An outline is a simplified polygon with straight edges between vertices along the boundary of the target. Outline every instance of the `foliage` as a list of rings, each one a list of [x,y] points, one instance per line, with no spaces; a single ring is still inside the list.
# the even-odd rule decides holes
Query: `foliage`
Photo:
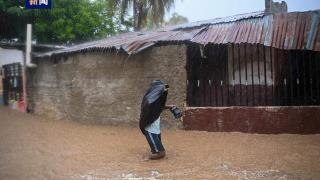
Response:
[[[22,1],[12,0],[0,0],[0,25],[1,23],[0,30],[0,37],[1,39],[6,38],[12,38],[21,37],[23,32],[22,30],[25,29],[23,22],[26,22],[28,17],[26,11],[23,10],[24,3]]]
[[[184,17],[185,16],[179,15],[179,14],[175,12],[176,13],[173,13],[171,18],[164,24],[169,25],[176,25],[180,24],[187,23],[189,22],[188,18]]]
[[[34,13],[35,21],[34,20],[35,28],[35,33],[38,39],[47,42],[66,42],[85,41],[94,38],[98,38],[106,35],[107,34],[111,35],[116,33],[113,25],[112,18],[107,16],[107,12],[105,7],[105,3],[101,1],[90,2],[89,0],[57,0],[59,1],[54,1],[52,10],[36,10],[32,13]]]
[[[116,9],[120,9],[120,19],[123,20],[123,16],[128,14],[128,13],[131,9],[133,13],[133,26],[135,31],[138,31],[145,27],[150,25],[158,27],[159,26],[163,23],[165,13],[170,10],[170,9],[174,4],[174,0],[110,0],[115,8]]]
[[[13,0],[0,0],[0,15],[1,13],[0,23],[7,25],[1,29],[0,38],[12,38],[17,37],[22,40],[24,37],[26,23],[32,23],[34,26],[34,38],[41,43],[74,43],[86,41],[112,35],[124,30],[128,30],[130,28],[130,24],[121,24],[120,19],[114,18],[110,12],[108,0],[54,0],[52,3],[52,9],[46,10],[40,9],[28,10],[24,8],[25,4],[21,1]]]

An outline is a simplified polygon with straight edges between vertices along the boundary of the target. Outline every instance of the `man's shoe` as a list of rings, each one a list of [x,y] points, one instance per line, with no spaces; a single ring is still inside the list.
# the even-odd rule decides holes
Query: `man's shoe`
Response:
[[[164,158],[166,154],[165,151],[162,151],[158,153],[151,154],[149,157],[150,160],[156,160]]]

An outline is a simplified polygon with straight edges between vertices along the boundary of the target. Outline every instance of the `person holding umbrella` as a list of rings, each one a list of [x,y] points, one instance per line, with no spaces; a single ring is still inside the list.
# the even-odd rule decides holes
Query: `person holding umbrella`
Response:
[[[163,158],[166,155],[164,147],[161,140],[160,119],[160,115],[163,110],[168,109],[174,114],[176,118],[180,118],[182,115],[181,111],[177,107],[173,105],[166,105],[167,96],[169,88],[169,85],[165,84],[160,80],[155,80],[151,83],[147,92],[144,96],[142,101],[139,125],[141,131],[145,136],[147,140],[151,150],[151,155],[150,153],[149,159],[154,160]]]

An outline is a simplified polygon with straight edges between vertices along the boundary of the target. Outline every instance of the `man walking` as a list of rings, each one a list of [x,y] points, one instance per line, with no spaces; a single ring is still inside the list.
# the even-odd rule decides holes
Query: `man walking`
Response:
[[[160,116],[161,112],[165,109],[169,109],[175,107],[172,105],[166,105],[167,96],[169,88],[169,85],[165,84],[159,80],[155,80],[151,83],[150,87],[144,97],[141,105],[141,109],[140,120],[139,124],[141,131],[145,136],[147,140],[151,150],[151,154],[149,159],[154,160],[163,158],[166,155],[164,146],[163,145],[161,139],[160,120]]]

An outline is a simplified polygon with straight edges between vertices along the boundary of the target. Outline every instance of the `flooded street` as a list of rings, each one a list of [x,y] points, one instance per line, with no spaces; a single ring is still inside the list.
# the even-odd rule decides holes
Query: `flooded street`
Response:
[[[320,175],[320,135],[266,135],[235,133],[214,133],[177,130],[163,130],[162,135],[167,154],[165,159],[157,161],[151,161],[147,160],[149,150],[146,142],[138,127],[125,127],[84,125],[76,122],[58,121],[46,119],[38,116],[22,113],[1,107],[0,112],[0,180],[25,179],[84,179],[88,180],[99,179],[318,179]]]

